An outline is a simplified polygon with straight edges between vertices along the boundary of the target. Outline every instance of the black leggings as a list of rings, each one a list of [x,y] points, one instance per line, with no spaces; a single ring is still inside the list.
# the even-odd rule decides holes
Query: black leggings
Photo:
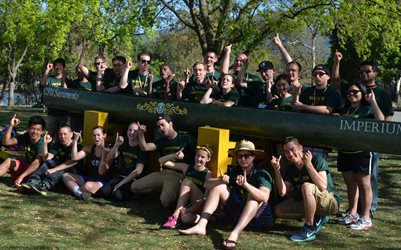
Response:
[[[133,181],[131,181],[123,185],[113,193],[113,191],[114,187],[125,177],[116,177],[110,181],[96,192],[94,196],[97,197],[111,199],[118,202],[128,201],[131,200],[132,195],[131,186],[131,185]]]

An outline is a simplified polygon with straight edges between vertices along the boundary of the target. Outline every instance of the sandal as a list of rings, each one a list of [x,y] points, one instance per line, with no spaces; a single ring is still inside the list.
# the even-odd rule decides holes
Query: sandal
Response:
[[[226,238],[223,242],[223,248],[226,249],[235,249],[236,247],[236,243],[237,245],[236,241],[227,239]],[[227,244],[233,244],[233,246],[227,246]]]

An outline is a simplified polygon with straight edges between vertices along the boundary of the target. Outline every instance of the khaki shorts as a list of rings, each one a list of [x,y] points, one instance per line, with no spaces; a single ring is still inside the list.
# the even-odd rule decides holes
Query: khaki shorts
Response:
[[[313,194],[315,198],[317,204],[316,215],[332,215],[338,213],[339,205],[333,194],[333,193],[326,191],[320,191],[316,185],[313,185]],[[304,206],[303,201],[296,201],[291,197],[276,205],[276,209],[282,212],[287,213],[300,213],[305,214]]]

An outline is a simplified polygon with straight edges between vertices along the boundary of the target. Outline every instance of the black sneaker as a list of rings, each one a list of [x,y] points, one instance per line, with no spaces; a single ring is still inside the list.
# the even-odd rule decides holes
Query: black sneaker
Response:
[[[31,188],[35,191],[43,196],[47,196],[47,189],[44,185],[43,183],[39,183],[37,184],[30,184]]]

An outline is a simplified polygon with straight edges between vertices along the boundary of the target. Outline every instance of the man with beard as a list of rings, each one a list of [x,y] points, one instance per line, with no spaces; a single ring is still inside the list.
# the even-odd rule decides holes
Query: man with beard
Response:
[[[153,83],[152,92],[152,97],[158,99],[170,100],[174,100],[176,97],[177,83],[174,79],[175,74],[174,76],[171,66],[167,64],[163,64],[160,68],[160,80]]]
[[[48,63],[41,82],[41,87],[63,88],[67,88],[67,84],[70,84],[71,80],[67,78],[67,75],[65,69],[66,64],[64,58],[58,58],[52,62]],[[55,135],[59,128],[67,123],[68,117],[64,111],[51,108],[48,108],[47,113],[47,117],[48,131],[51,136]],[[54,75],[49,76],[50,71],[54,71]]]
[[[156,125],[161,137],[154,142],[146,142],[145,138],[146,126],[138,124],[140,129],[139,132],[139,144],[142,151],[159,151],[161,157],[172,154],[177,153],[177,157],[171,161],[189,166],[193,164],[196,148],[196,139],[192,136],[183,132],[177,132],[173,127],[173,123],[169,115],[164,115],[157,117]],[[142,194],[161,191],[160,200],[164,207],[175,205],[179,195],[180,183],[184,176],[182,172],[167,168],[168,165],[161,165],[162,170],[159,172],[154,172],[134,182],[131,187],[132,191],[137,194]]]

